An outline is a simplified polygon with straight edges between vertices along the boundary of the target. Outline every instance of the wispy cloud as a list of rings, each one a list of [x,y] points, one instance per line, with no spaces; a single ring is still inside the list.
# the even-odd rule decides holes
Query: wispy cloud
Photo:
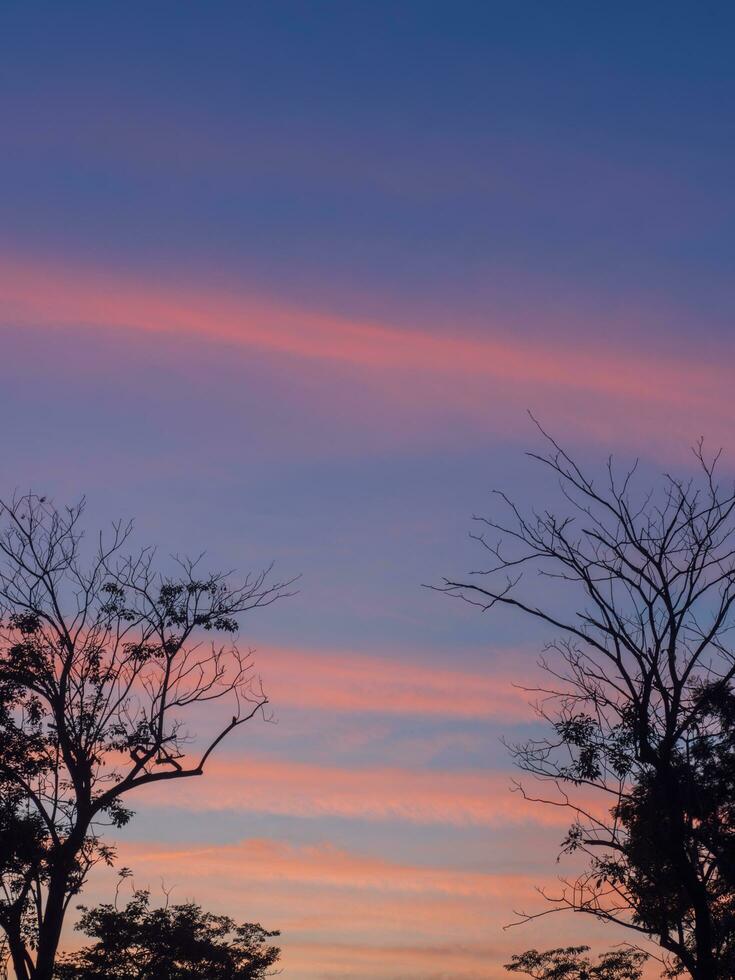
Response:
[[[370,374],[411,376],[416,392],[421,393],[420,376],[455,380],[450,386],[455,404],[466,404],[468,396],[476,408],[479,391],[488,396],[487,384],[527,388],[526,395],[540,387],[549,394],[592,396],[661,409],[707,409],[721,414],[729,391],[729,373],[725,367],[697,361],[695,354],[686,358],[642,352],[634,357],[613,352],[599,343],[534,342],[532,351],[523,339],[513,339],[489,325],[484,338],[454,330],[439,332],[400,329],[388,324],[338,317],[260,297],[230,295],[204,287],[162,285],[87,268],[74,268],[22,260],[6,254],[0,257],[0,288],[6,322],[15,324],[85,326],[96,330],[112,328],[180,335],[187,334],[285,356],[343,365]],[[430,388],[423,392],[429,400],[436,393]]]
[[[265,680],[268,694],[277,710],[281,706],[323,709],[332,712],[358,712],[395,715],[416,715],[515,722],[531,719],[534,713],[528,702],[533,698],[516,685],[517,673],[466,671],[459,666],[450,668],[430,663],[411,663],[401,659],[362,655],[350,651],[325,653],[313,650],[281,649],[263,649],[258,652],[257,664]]]
[[[435,894],[482,898],[527,894],[533,880],[524,875],[513,875],[399,863],[346,851],[327,843],[315,845],[297,845],[269,839],[246,839],[235,844],[203,846],[199,844],[169,845],[158,843],[126,843],[123,848],[126,861],[143,873],[175,875],[184,867],[188,877],[208,876],[239,879],[246,875],[250,882],[274,880],[331,887],[357,889],[375,889],[383,892]]]
[[[224,810],[280,814],[308,818],[327,816],[373,821],[401,821],[422,824],[473,825],[504,825],[528,822],[563,826],[570,821],[566,811],[527,802],[510,788],[510,778],[496,772],[422,770],[403,768],[340,768],[251,756],[233,757],[213,758],[204,775],[170,784],[163,789],[155,784],[140,791],[139,803],[180,807],[197,812]]]
[[[120,860],[133,869],[136,886],[156,889],[161,878],[176,900],[193,899],[237,917],[256,914],[264,924],[281,928],[285,970],[301,978],[376,977],[407,978],[500,978],[501,964],[518,945],[518,938],[502,931],[513,911],[538,899],[533,887],[547,877],[394,861],[335,847],[329,843],[297,844],[271,839],[246,839],[233,844],[169,844],[145,841],[120,843]],[[543,922],[535,932],[536,940],[554,945]]]

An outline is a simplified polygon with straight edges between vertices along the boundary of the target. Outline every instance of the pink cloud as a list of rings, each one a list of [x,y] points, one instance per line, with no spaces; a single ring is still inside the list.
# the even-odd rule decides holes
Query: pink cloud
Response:
[[[208,845],[190,844],[175,846],[152,842],[143,844],[129,843],[122,848],[124,859],[138,872],[177,876],[184,868],[188,879],[213,876],[217,879],[240,879],[246,874],[250,883],[277,881],[334,888],[369,889],[401,894],[450,895],[468,898],[493,898],[526,895],[533,884],[528,876],[502,874],[405,864],[353,853],[325,844],[298,846],[268,839],[247,839],[231,845]]]
[[[351,769],[243,755],[212,758],[203,777],[194,777],[171,784],[150,786],[139,791],[140,803],[180,807],[195,812],[230,810],[288,815],[308,818],[334,816],[351,819],[403,821],[420,824],[475,825],[506,825],[529,822],[562,827],[570,823],[567,810],[525,802],[518,793],[510,792],[510,778],[494,772],[421,770],[389,767]]]
[[[0,296],[4,324],[19,331],[64,329],[75,347],[83,350],[85,331],[126,340],[140,357],[153,347],[176,346],[183,369],[198,384],[212,385],[218,363],[267,374],[280,401],[275,414],[260,419],[268,431],[260,450],[266,454],[274,444],[295,453],[341,455],[407,447],[413,452],[487,444],[487,439],[535,438],[525,414],[529,407],[559,437],[643,454],[663,462],[690,463],[689,448],[703,432],[712,446],[733,447],[727,358],[706,360],[700,348],[663,350],[642,344],[633,356],[615,347],[616,325],[602,314],[591,323],[577,315],[556,330],[553,315],[544,310],[528,313],[529,330],[514,328],[492,316],[481,326],[441,322],[418,328],[331,314],[243,291],[239,293],[192,282],[179,283],[15,257],[0,253]],[[207,387],[207,396],[229,404],[239,397],[236,383],[229,393]],[[78,371],[108,372],[109,364],[74,363]],[[652,314],[645,311],[637,317],[643,334]],[[211,369],[202,373],[202,354]]]
[[[499,384],[528,386],[529,393],[538,386],[562,393],[578,393],[674,409],[705,408],[722,410],[729,391],[729,374],[725,366],[642,352],[636,357],[618,354],[598,343],[529,343],[492,331],[482,338],[452,330],[444,333],[399,329],[390,325],[320,313],[253,296],[237,296],[188,285],[173,287],[84,268],[73,268],[22,260],[0,255],[0,291],[7,321],[29,325],[61,325],[198,335],[215,342],[225,342],[284,355],[349,366],[370,373],[409,372],[414,375],[456,379],[455,398],[461,403],[469,392],[477,400],[475,385]]]
[[[532,719],[534,713],[527,702],[533,698],[514,685],[510,674],[471,672],[465,670],[362,655],[350,652],[321,653],[317,651],[267,648],[259,651],[257,662],[261,669],[269,698],[275,707],[286,706],[321,709],[334,712],[359,712],[507,721],[514,722]]]
[[[283,932],[284,968],[298,977],[335,977],[345,975],[365,976],[400,975],[427,977],[426,966],[441,954],[442,969],[463,977],[462,969],[502,962],[503,927],[513,903],[522,903],[533,891],[533,880],[529,876],[410,864],[354,853],[325,844],[297,845],[272,840],[250,839],[227,845],[169,844],[154,842],[122,843],[119,861],[133,868],[136,885],[156,888],[162,879],[176,902],[192,897],[209,908],[220,909],[236,916],[256,916],[267,925],[277,925]]]
[[[358,978],[395,980],[399,977],[403,980],[468,980],[500,980],[508,975],[499,963],[509,955],[503,955],[497,947],[485,942],[460,942],[423,945],[335,943],[297,943],[289,945],[287,963],[292,968],[296,968],[300,977],[311,978]],[[441,928],[441,922],[437,920],[437,928]]]
[[[326,844],[294,844],[276,840],[248,839],[229,844],[121,842],[119,860],[133,869],[136,886],[157,889],[162,879],[175,902],[193,898],[211,909],[224,911],[237,918],[251,917],[281,928],[285,970],[301,978],[378,977],[426,979],[430,977],[500,977],[509,954],[533,944],[544,947],[596,938],[594,924],[577,923],[568,917],[534,923],[533,934],[502,929],[513,917],[513,908],[535,906],[541,901],[533,889],[540,883],[553,884],[546,872],[514,874],[439,865],[419,865],[356,853]],[[108,894],[113,886],[109,869],[96,878],[94,886],[97,891],[104,877]],[[623,938],[604,933],[605,946]]]
[[[343,980],[347,977],[369,980],[476,980],[507,980],[509,975],[502,966],[513,953],[532,946],[548,948],[561,944],[584,942],[579,937],[588,931],[582,927],[567,931],[570,940],[551,937],[540,943],[538,935],[507,937],[495,944],[487,941],[467,941],[403,944],[296,943],[288,945],[288,966],[297,968],[298,976],[315,980]],[[596,947],[600,951],[625,940],[623,935],[617,934]],[[647,980],[660,977],[660,965],[648,964],[644,975]]]

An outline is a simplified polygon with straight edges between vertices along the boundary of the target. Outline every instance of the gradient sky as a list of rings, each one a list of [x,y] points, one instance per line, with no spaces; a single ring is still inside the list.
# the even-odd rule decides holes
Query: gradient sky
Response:
[[[279,724],[253,723],[228,743],[203,782],[141,795],[119,851],[140,884],[175,886],[173,895],[283,930],[285,975],[300,980],[496,980],[513,950],[610,935],[567,918],[505,933],[514,909],[538,907],[534,886],[554,878],[560,817],[522,804],[509,790],[511,767],[498,738],[527,732],[532,718],[511,682],[527,675],[547,634],[509,616],[483,617],[420,588],[478,563],[466,536],[472,513],[488,511],[490,488],[504,486],[522,502],[546,501],[552,491],[522,454],[539,443],[528,409],[593,468],[614,451],[624,461],[640,455],[643,475],[690,467],[689,446],[700,435],[732,452],[735,171],[735,10],[730,3],[584,3],[272,0],[268,2],[32,3],[5,0],[0,7],[0,370],[2,491],[34,487],[65,503],[87,494],[90,525],[135,515],[140,542],[157,541],[162,552],[207,550],[212,567],[254,568],[275,559],[282,575],[302,573],[299,595],[244,622],[243,641],[252,645]],[[90,898],[109,898],[111,881],[100,874],[90,884]]]

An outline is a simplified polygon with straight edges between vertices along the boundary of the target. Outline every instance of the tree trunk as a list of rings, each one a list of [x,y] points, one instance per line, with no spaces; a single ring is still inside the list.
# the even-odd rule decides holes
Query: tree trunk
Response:
[[[33,971],[31,980],[52,980],[57,953],[63,924],[68,882],[68,871],[64,868],[55,871],[49,882],[46,905],[42,922],[39,931],[38,950],[35,969]]]
[[[664,778],[667,791],[665,798],[668,802],[671,829],[670,856],[672,864],[689,900],[694,916],[694,951],[695,967],[692,972],[693,980],[727,980],[718,976],[714,948],[715,944],[709,893],[690,851],[691,843],[691,832],[687,827],[686,809],[681,800],[681,788],[675,773],[667,772]]]
[[[20,926],[6,924],[4,927],[7,938],[14,972],[17,980],[30,980],[27,951],[21,935]]]
[[[711,919],[709,908],[705,906],[701,911],[695,906],[695,927],[696,965],[696,975],[695,980],[728,980],[719,976],[712,947],[712,938]]]

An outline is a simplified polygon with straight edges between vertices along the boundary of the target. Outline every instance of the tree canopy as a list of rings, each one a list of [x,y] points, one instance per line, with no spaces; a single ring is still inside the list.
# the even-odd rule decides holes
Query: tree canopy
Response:
[[[288,583],[271,582],[269,568],[236,581],[222,573],[204,573],[199,560],[172,558],[166,571],[156,569],[156,553],[150,548],[127,554],[132,525],[116,524],[85,549],[81,524],[84,503],[60,510],[43,497],[29,494],[0,505],[0,923],[18,980],[50,980],[65,914],[94,863],[114,859],[104,834],[110,826],[122,827],[132,815],[126,801],[130,793],[145,785],[201,776],[211,755],[225,738],[264,708],[268,700],[254,676],[249,651],[242,651],[234,640],[242,616],[287,594]],[[219,703],[222,710],[211,731],[195,733],[186,726],[196,706]]]
[[[54,973],[55,980],[259,980],[269,975],[270,968],[278,961],[280,952],[270,941],[280,934],[276,931],[268,931],[258,924],[247,923],[238,925],[228,916],[209,913],[193,902],[151,908],[149,891],[138,890],[122,910],[108,903],[95,908],[81,907],[82,913],[77,929],[97,942],[62,958]]]
[[[527,975],[535,980],[641,980],[643,965],[647,958],[645,953],[637,950],[623,948],[606,952],[600,956],[595,964],[587,955],[590,947],[583,946],[557,948],[542,952],[532,949],[520,954],[514,955],[509,963],[505,965],[506,970]]]
[[[519,767],[537,781],[519,785],[527,796],[570,809],[571,826],[562,849],[585,859],[584,871],[562,880],[558,894],[545,893],[550,905],[521,919],[567,909],[619,925],[656,941],[664,952],[664,966],[699,980],[724,980],[735,976],[735,648],[735,487],[719,483],[716,457],[707,460],[700,444],[694,454],[699,475],[681,478],[666,474],[658,486],[637,491],[635,466],[619,475],[610,460],[604,480],[593,479],[551,438],[547,454],[529,454],[554,474],[562,492],[558,513],[548,505],[526,514],[503,493],[497,495],[507,517],[479,517],[477,539],[490,561],[466,580],[446,579],[441,590],[487,611],[504,607],[545,624],[555,632],[540,662],[548,677],[532,693],[550,734],[510,746]],[[529,592],[527,572],[534,572],[535,590]],[[577,612],[568,613],[570,590]]]

